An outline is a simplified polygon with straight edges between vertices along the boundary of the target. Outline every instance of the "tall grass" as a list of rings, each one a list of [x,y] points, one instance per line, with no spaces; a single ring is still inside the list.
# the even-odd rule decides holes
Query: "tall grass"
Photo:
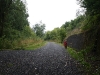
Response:
[[[91,65],[87,62],[86,62],[84,54],[83,55],[84,51],[83,50],[78,52],[76,51],[72,48],[68,47],[68,49],[67,49],[69,53],[72,57],[78,61],[79,61],[79,62],[83,67],[85,71],[85,72],[90,73],[91,69]]]
[[[96,66],[96,68],[95,68],[95,65],[93,66],[93,64],[90,63],[98,59],[92,56],[91,57],[87,57],[87,55],[89,53],[89,49],[87,48],[87,49],[84,49],[77,52],[76,50],[74,50],[73,48],[70,48],[69,46],[67,50],[72,57],[80,62],[80,64],[82,64],[83,65],[84,70],[87,73],[87,75],[100,75],[100,67],[99,66]],[[88,61],[91,61],[91,62],[88,62]],[[88,56],[90,56],[88,55]],[[89,60],[87,61],[87,60]],[[99,64],[98,65],[99,65]]]
[[[39,38],[21,38],[14,40],[12,40],[0,38],[0,50],[23,50],[27,49],[31,47],[31,49],[37,48],[38,47],[45,42],[41,39]],[[38,45],[38,46],[37,47],[37,45]]]

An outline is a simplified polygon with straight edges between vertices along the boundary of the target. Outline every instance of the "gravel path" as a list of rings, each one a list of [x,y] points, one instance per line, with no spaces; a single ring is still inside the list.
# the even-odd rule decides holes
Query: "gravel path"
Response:
[[[73,60],[70,56],[66,51],[65,48],[59,45],[52,42],[48,42],[45,46],[39,49],[32,51],[26,51],[22,50],[18,51],[1,51],[0,54],[0,75],[83,75],[82,72],[78,66],[77,62]]]

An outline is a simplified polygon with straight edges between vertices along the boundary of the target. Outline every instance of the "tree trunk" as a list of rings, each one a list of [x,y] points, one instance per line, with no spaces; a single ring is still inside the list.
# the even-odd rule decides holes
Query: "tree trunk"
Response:
[[[98,28],[96,33],[94,45],[93,52],[96,52],[97,50],[97,46],[98,42],[99,38],[98,40],[99,29]]]
[[[1,18],[0,25],[0,37],[4,36],[3,35],[3,31],[4,25],[4,13],[0,15],[2,16],[0,18]]]

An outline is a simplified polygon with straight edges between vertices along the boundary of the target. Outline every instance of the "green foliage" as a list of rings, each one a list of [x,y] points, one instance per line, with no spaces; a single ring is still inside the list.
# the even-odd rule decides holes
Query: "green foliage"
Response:
[[[85,60],[89,60],[88,61],[91,65],[91,73],[92,71],[91,75],[99,75],[100,73],[100,65],[97,64],[100,63],[100,62],[97,62],[97,60],[100,60],[100,57],[98,56],[100,53],[99,49],[100,51],[99,43],[100,39],[98,38],[100,38],[99,34],[100,30],[100,20],[99,22],[100,18],[100,7],[99,9],[100,5],[100,0],[78,0],[78,2],[79,2],[81,7],[85,8],[86,12],[85,13],[86,16],[83,24],[85,25],[82,27],[82,28],[85,33],[85,43],[84,41],[85,45],[85,50],[83,52],[85,51],[86,55]]]
[[[47,31],[45,34],[45,40],[52,40],[58,42],[62,42],[65,37],[66,37],[66,33],[65,28],[55,28],[55,29],[51,31]]]
[[[86,16],[86,18],[84,22],[83,32],[84,30],[86,32],[87,30],[88,34],[84,36],[86,36],[85,40],[86,38],[87,39],[90,41],[84,40],[87,42],[86,44],[88,47],[90,43],[91,45],[91,40],[93,45],[94,45],[93,49],[95,50],[93,51],[98,51],[99,49],[97,47],[99,39],[98,40],[99,36],[100,26],[100,20],[99,22],[100,18],[100,10],[99,9],[100,5],[100,1],[98,0],[94,1],[96,0],[78,0],[80,3],[82,8],[83,6],[86,10],[86,14],[85,12]],[[91,37],[87,37],[87,36],[91,36]],[[92,36],[94,38],[91,38]]]
[[[20,0],[0,0],[1,1],[0,4],[0,16],[1,14],[0,21],[0,37],[7,35],[5,36],[9,38],[9,36],[6,36],[11,32],[13,31],[11,30],[15,30],[22,31],[24,27],[24,26],[29,25],[27,18],[28,16],[25,4]]]
[[[92,52],[91,47],[90,45],[90,47],[86,47],[86,48],[79,51],[76,51],[75,49],[68,47],[67,50],[71,56],[75,59],[79,61],[79,64],[80,62],[83,66],[84,71],[89,75],[99,75],[100,73],[100,63],[99,65],[100,62],[97,60],[100,60],[100,58],[97,57],[99,56],[93,56],[94,53]]]
[[[33,26],[33,30],[36,34],[37,36],[42,37],[44,36],[45,24],[44,25],[41,21],[40,23],[38,23]]]
[[[63,41],[66,36],[66,32],[65,28],[60,28],[59,33],[60,38],[60,42],[64,42]]]
[[[94,16],[87,16],[84,22],[84,25],[83,30],[94,30],[92,31],[98,30],[99,27],[100,29],[100,24],[99,20],[100,18],[100,14],[98,14]]]
[[[29,45],[33,40],[33,39],[37,38],[35,33],[34,32],[29,26],[28,19],[27,20],[28,16],[26,6],[26,4],[21,0],[0,0],[0,49],[11,49],[18,48],[19,45],[22,49],[25,43],[26,45],[26,41]]]
[[[33,50],[41,47],[45,45],[47,43],[43,41],[39,41],[36,43],[32,44],[25,47],[23,48],[26,50]]]
[[[64,22],[66,23],[62,25],[61,28],[65,28],[67,32],[68,31],[71,31],[76,28],[80,27],[82,25],[85,18],[85,15],[80,15],[82,16],[78,16],[76,19],[69,21],[71,22]]]
[[[20,31],[23,30],[24,26],[29,25],[28,20],[27,21],[28,16],[25,4],[20,0],[17,0],[12,4],[11,9],[8,14],[6,18],[7,24],[8,26],[8,24],[11,25],[12,28]]]
[[[99,22],[100,18],[100,10],[99,9],[100,5],[100,1],[98,0],[78,0],[79,4],[80,2],[81,7],[84,7],[86,10],[86,17],[84,25],[85,23],[85,25],[83,29],[86,30],[98,30],[99,27],[100,29],[100,20]]]
[[[69,47],[67,48],[69,49],[67,49],[70,54],[74,59],[78,60],[81,64],[82,66],[83,64],[84,70],[88,73],[92,72],[91,71],[91,67],[90,63],[88,63],[85,59],[85,57],[83,53],[83,50],[79,52],[77,52],[73,49]]]
[[[100,8],[100,0],[77,0],[80,4],[80,6],[85,8],[86,10],[86,14],[87,14],[92,16],[100,13],[99,6]]]
[[[3,35],[3,32],[5,20],[6,15],[8,12],[12,2],[12,0],[0,0],[0,37],[4,36]]]
[[[59,32],[60,34],[59,28],[55,28],[55,29],[51,31],[51,39],[57,41],[61,40],[60,39]]]
[[[76,28],[77,28],[83,25],[84,19],[85,19],[85,15],[82,15],[80,16],[75,19],[68,22],[64,22],[66,23],[64,24],[59,28],[55,28],[51,31],[47,31],[45,34],[45,40],[51,40],[59,42],[63,42],[63,41],[66,37],[68,34],[68,33],[71,34],[69,32]]]
[[[45,33],[45,35],[44,39],[47,40],[51,40],[51,33],[52,32],[48,31]]]
[[[22,32],[22,35],[26,38],[33,37],[31,38],[36,37],[36,35],[34,31],[28,26],[25,26]]]

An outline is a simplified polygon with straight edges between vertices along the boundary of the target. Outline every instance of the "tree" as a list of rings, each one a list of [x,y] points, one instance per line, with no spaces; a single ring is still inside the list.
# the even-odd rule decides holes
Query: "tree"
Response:
[[[63,41],[66,36],[66,32],[67,33],[65,28],[60,28],[60,42],[64,42]]]
[[[41,21],[40,23],[38,23],[33,26],[33,30],[36,34],[37,36],[42,37],[44,36],[45,24],[44,25]]]
[[[94,39],[88,38],[90,40],[94,42],[91,44],[94,44],[94,46],[92,46],[94,51],[97,51],[98,38],[100,30],[100,20],[99,22],[100,18],[100,0],[78,0],[80,3],[81,7],[84,7],[86,10],[86,14],[85,12],[86,16],[85,23],[83,24],[85,24],[83,29],[88,31],[90,33],[86,36],[90,37],[88,36],[94,37]],[[90,42],[89,40],[88,42]],[[92,33],[92,34],[91,35],[91,33]]]
[[[9,34],[14,35],[16,35],[12,33],[17,33],[17,31],[23,31],[23,29],[26,28],[24,27],[29,25],[28,21],[27,17],[28,19],[28,16],[25,4],[24,5],[23,1],[19,0],[0,0],[0,37],[5,36],[7,37],[5,38],[10,38],[9,35]]]
[[[47,40],[51,40],[51,31],[47,31],[45,34],[45,35],[44,39]]]
[[[86,9],[86,14],[91,15],[99,14],[100,12],[100,0],[77,0],[80,4],[80,6]]]
[[[28,26],[25,26],[23,32],[22,31],[23,34],[22,35],[26,38],[30,38],[30,37],[34,38],[36,36],[32,29]]]
[[[62,42],[66,36],[66,32],[65,28],[55,28],[51,31],[47,31],[45,34],[45,40],[52,40],[58,42]]]
[[[8,13],[8,12],[10,9],[12,2],[12,0],[0,0],[0,36],[1,38],[3,36],[3,32],[4,28],[5,18]]]
[[[11,5],[11,9],[8,14],[6,18],[7,25],[10,24],[12,28],[17,30],[22,31],[24,27],[24,26],[29,25],[28,20],[27,21],[28,16],[25,4],[20,0],[15,0],[13,4]]]

